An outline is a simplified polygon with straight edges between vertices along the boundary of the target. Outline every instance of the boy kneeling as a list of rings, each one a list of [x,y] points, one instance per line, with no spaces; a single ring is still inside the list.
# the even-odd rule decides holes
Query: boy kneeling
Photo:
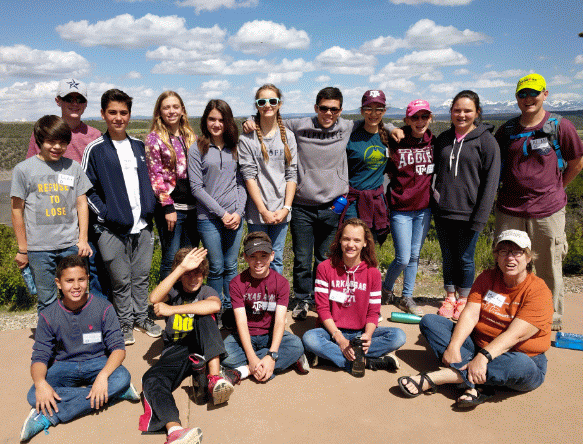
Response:
[[[229,356],[222,362],[224,366],[236,369],[243,379],[252,374],[257,381],[265,382],[272,378],[275,374],[293,365],[301,374],[310,372],[300,338],[285,330],[286,315],[290,290],[289,282],[281,274],[270,268],[274,255],[270,238],[263,232],[251,232],[244,240],[244,257],[249,267],[230,282],[230,291],[238,335],[228,335],[224,342]]]
[[[57,268],[55,281],[63,299],[56,300],[40,313],[33,349],[31,371],[34,384],[28,392],[27,400],[33,407],[22,428],[21,441],[29,440],[42,430],[87,414],[102,407],[116,398],[139,402],[139,394],[130,382],[130,374],[121,364],[125,357],[125,346],[117,317],[111,303],[88,293],[88,272],[86,260],[76,254],[62,258]],[[53,358],[53,364],[48,366]]]
[[[224,344],[214,317],[220,311],[221,303],[217,293],[203,282],[209,271],[206,249],[186,247],[179,250],[176,254],[173,262],[171,274],[162,281],[150,294],[156,315],[167,317],[166,327],[163,332],[164,346],[160,359],[144,375],[142,379],[145,412],[139,419],[139,430],[151,432],[167,429],[169,443],[194,444],[202,442],[202,431],[198,428],[183,428],[180,423],[179,414],[172,393],[186,377],[208,367],[208,391],[215,405],[226,402],[234,390],[233,385],[239,381],[234,372],[221,373],[220,358],[226,355]]]

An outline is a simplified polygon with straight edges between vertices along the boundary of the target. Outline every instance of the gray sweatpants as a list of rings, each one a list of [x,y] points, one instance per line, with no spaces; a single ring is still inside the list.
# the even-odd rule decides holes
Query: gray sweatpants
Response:
[[[152,260],[154,239],[151,227],[146,227],[138,233],[125,236],[119,236],[106,229],[101,234],[98,240],[98,247],[111,281],[113,297],[113,304],[116,310],[121,326],[127,325],[133,327],[134,323],[143,321],[147,318],[149,274]]]

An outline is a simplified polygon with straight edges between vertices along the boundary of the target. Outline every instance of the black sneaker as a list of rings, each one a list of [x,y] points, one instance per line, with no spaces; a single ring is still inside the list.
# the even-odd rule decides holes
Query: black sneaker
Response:
[[[125,346],[126,345],[130,345],[135,343],[135,339],[133,333],[133,328],[128,325],[122,325],[121,329],[123,336]]]
[[[392,353],[388,353],[378,358],[366,358],[366,368],[370,369],[374,371],[379,370],[395,371],[400,368],[400,364],[396,356]]]
[[[147,317],[143,321],[135,323],[134,328],[135,330],[140,331],[147,334],[148,336],[156,338],[161,336],[162,332],[162,328],[158,325],[151,319]]]
[[[365,371],[365,361],[364,352],[362,346],[362,341],[360,337],[357,337],[350,340],[350,345],[354,351],[355,359],[352,363],[351,370],[351,374],[356,377],[364,377]]]
[[[308,314],[309,309],[309,305],[308,303],[303,301],[299,301],[292,312],[292,318],[295,320],[302,321],[306,319]]]

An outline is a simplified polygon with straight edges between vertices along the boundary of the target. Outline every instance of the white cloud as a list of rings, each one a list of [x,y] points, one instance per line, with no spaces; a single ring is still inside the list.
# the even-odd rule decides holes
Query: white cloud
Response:
[[[202,60],[196,63],[192,63],[191,61],[164,61],[154,66],[151,73],[158,74],[167,74],[171,75],[180,74],[201,75],[216,74],[224,73],[227,64],[225,60],[214,58],[216,59]]]
[[[426,81],[439,81],[443,80],[443,74],[439,71],[435,70],[431,70],[429,71],[424,73],[419,76],[419,80]]]
[[[314,80],[319,83],[329,83],[331,79],[331,77],[326,75],[321,75],[317,77]]]
[[[396,79],[379,83],[379,88],[382,89],[402,91],[402,92],[411,93],[415,90],[415,83],[409,80],[402,78],[400,79]]]
[[[86,20],[75,22],[71,21],[65,24],[56,27],[56,31],[64,40],[72,41],[86,47],[99,46],[126,49],[139,48],[166,44],[187,50],[195,49],[202,51],[210,47],[206,52],[216,52],[223,49],[222,43],[227,33],[217,25],[210,28],[198,28],[187,29],[185,25],[185,19],[176,15],[163,17],[151,14],[147,14],[143,17],[137,19],[129,14],[123,14],[108,20],[98,22],[91,24]]]
[[[417,75],[421,75],[427,71],[427,67],[416,65],[402,65],[391,62],[377,72],[378,73],[369,77],[369,82],[380,82],[390,80],[408,79]]]
[[[366,42],[360,47],[360,51],[366,54],[374,54],[378,55],[383,54],[390,54],[401,48],[405,48],[408,47],[406,40],[396,38],[389,36],[385,37],[381,36],[377,38]]]
[[[575,75],[574,79],[579,80],[583,80],[583,70],[578,72]]]
[[[474,86],[477,88],[498,88],[512,86],[512,84],[504,81],[500,79],[478,79],[474,82]]]
[[[125,77],[129,79],[140,79],[142,76],[140,72],[134,71],[130,71],[132,72],[128,72]]]
[[[518,69],[510,69],[512,70],[498,71],[490,71],[482,73],[479,76],[480,79],[507,78],[513,78],[517,79],[526,74],[526,71]]]
[[[583,99],[583,95],[576,93],[555,93],[557,94],[552,94],[552,99],[555,100],[579,100]]]
[[[247,54],[263,54],[282,49],[294,50],[301,49],[306,49],[310,43],[310,39],[306,31],[300,30],[293,28],[287,29],[285,25],[263,20],[256,20],[246,23],[239,29],[235,35],[229,38],[228,43],[234,49]]]
[[[374,66],[376,63],[376,57],[360,53],[356,51],[345,49],[334,45],[318,55],[315,60],[319,68],[328,70],[332,73],[339,74],[366,75],[371,75],[374,71]]]
[[[466,75],[470,74],[470,71],[467,69],[463,68],[461,69],[457,69],[453,71],[454,75]]]
[[[583,64],[583,54],[582,54],[575,56],[575,63],[578,64]]]
[[[488,36],[482,33],[471,31],[468,29],[461,31],[453,26],[441,26],[429,19],[421,19],[410,27],[406,33],[406,40],[409,47],[423,49],[444,48],[460,44],[464,44],[477,43],[489,40]]]
[[[188,60],[193,61],[206,60],[216,58],[221,52],[211,52],[196,50],[185,50],[183,49],[165,46],[161,46],[154,50],[145,52],[148,59],[171,61],[184,61]]]
[[[201,84],[200,89],[204,91],[213,90],[225,90],[231,87],[230,83],[226,80],[209,80],[211,81],[204,82]]]
[[[473,1],[471,0],[390,0],[391,3],[396,4],[419,5],[424,3],[428,3],[432,5],[439,6],[463,6],[467,5]]]
[[[213,11],[223,7],[228,9],[232,9],[244,7],[256,7],[260,1],[256,0],[246,0],[242,1],[230,0],[183,0],[175,2],[178,7],[194,7],[197,14],[198,14],[202,11]]]
[[[560,85],[564,85],[568,84],[572,82],[571,78],[568,77],[563,75],[557,75],[552,78],[552,80],[547,84],[554,86]]]
[[[302,77],[304,73],[297,71],[293,71],[289,72],[275,73],[270,73],[265,77],[256,77],[256,84],[261,85],[269,83],[274,84],[286,84],[295,83]]]
[[[24,45],[15,45],[10,47],[6,46],[0,46],[0,78],[11,76],[16,77],[34,78],[41,77],[53,77],[57,76],[61,78],[66,76],[79,77],[87,76],[90,70],[90,64],[84,57],[72,51],[66,52],[55,50],[37,50]]]
[[[411,53],[404,56],[397,60],[397,63],[403,65],[424,65],[441,66],[464,65],[469,63],[466,57],[450,48],[440,49],[420,51],[414,51]]]
[[[450,83],[433,84],[429,85],[429,90],[433,92],[448,96],[452,96],[458,92],[463,89],[467,89],[467,84],[464,82],[454,82]]]

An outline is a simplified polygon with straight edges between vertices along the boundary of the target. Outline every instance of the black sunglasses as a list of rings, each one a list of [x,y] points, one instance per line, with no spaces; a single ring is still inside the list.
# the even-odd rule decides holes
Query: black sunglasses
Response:
[[[277,106],[280,101],[280,99],[278,98],[271,98],[267,99],[263,98],[261,99],[257,99],[256,101],[256,105],[259,107],[263,107],[267,105],[269,102],[269,105],[273,106]]]
[[[69,103],[83,104],[87,102],[87,100],[82,96],[74,96],[70,94],[69,95],[59,98],[64,102],[71,104]]]
[[[528,97],[533,98],[538,97],[542,91],[529,90],[527,91],[524,90],[519,92],[518,91],[517,96],[518,98],[523,99]]]
[[[325,113],[327,113],[329,110],[332,114],[336,114],[340,112],[341,110],[341,108],[333,107],[331,107],[316,105],[320,112]]]

